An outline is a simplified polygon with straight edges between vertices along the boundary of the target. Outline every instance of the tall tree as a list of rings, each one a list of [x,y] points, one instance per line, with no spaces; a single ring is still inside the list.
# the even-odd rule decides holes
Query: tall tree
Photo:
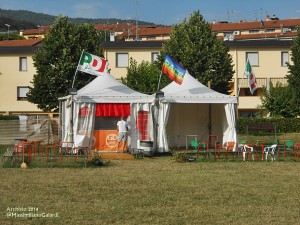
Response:
[[[229,48],[225,45],[223,41],[218,40],[215,34],[211,31],[211,27],[203,18],[199,11],[195,11],[190,17],[189,20],[184,19],[181,23],[173,26],[170,38],[170,40],[166,41],[159,56],[160,65],[162,64],[164,56],[167,53],[179,63],[187,69],[189,73],[206,86],[210,80],[212,89],[227,94],[229,81],[232,79],[234,72],[233,70],[232,59],[229,53]]]
[[[68,17],[59,17],[55,22],[38,49],[33,56],[34,65],[37,71],[33,78],[32,85],[27,96],[29,101],[36,104],[41,109],[44,111],[54,111],[58,109],[58,98],[68,94],[68,89],[72,87],[72,84],[75,73],[81,54],[83,50],[90,53],[100,56],[102,56],[101,44],[102,40],[100,35],[95,29],[93,25],[89,25],[85,24],[81,25],[77,25],[69,21]],[[78,72],[76,78],[74,87],[79,89],[95,78],[94,76]]]
[[[157,91],[159,80],[160,73],[160,69],[153,63],[148,62],[146,61],[142,61],[142,63],[138,64],[136,60],[130,58],[130,64],[127,70],[127,76],[123,78],[121,78],[122,83],[135,90],[143,93],[150,94],[154,93]],[[166,79],[161,79],[162,86],[166,86],[165,85]]]
[[[297,36],[293,41],[293,43],[291,49],[291,55],[292,65],[291,63],[287,63],[289,71],[287,76],[288,83],[292,89],[293,89],[295,94],[295,98],[297,99],[297,107],[300,107],[300,88],[299,90],[300,84],[300,26],[298,26],[297,31]]]

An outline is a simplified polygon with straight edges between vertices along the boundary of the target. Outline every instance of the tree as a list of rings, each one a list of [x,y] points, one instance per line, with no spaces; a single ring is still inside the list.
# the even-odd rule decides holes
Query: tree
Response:
[[[300,105],[300,88],[299,90],[300,84],[300,27],[298,27],[297,30],[297,36],[293,41],[293,43],[291,49],[291,59],[293,63],[294,64],[287,63],[289,71],[287,76],[288,83],[292,89],[293,89],[295,94],[295,98],[298,100],[297,103],[297,107],[299,107]]]
[[[102,56],[101,46],[102,40],[100,35],[95,29],[93,25],[78,25],[71,23],[67,17],[59,17],[55,22],[38,49],[33,56],[34,65],[36,69],[37,73],[34,75],[32,83],[33,87],[31,87],[27,96],[29,101],[35,104],[44,111],[56,111],[58,108],[58,98],[68,94],[68,89],[72,87],[72,84],[75,73],[81,54],[83,50],[90,53],[100,56]],[[78,89],[82,87],[95,78],[95,76],[78,72],[76,78],[74,87]]]
[[[127,75],[125,78],[121,78],[122,83],[135,90],[143,93],[150,94],[154,93],[157,91],[160,75],[160,70],[154,63],[150,63],[146,61],[142,61],[142,63],[138,64],[136,60],[130,58],[130,64],[127,70]],[[165,86],[169,81],[165,79],[167,78],[162,77],[161,82],[161,86]]]
[[[284,86],[277,82],[275,87],[274,87],[271,82],[269,90],[264,90],[262,97],[261,95],[261,99],[262,105],[259,107],[261,108],[272,116],[278,116],[287,118],[296,117],[299,113],[299,107],[295,107],[296,101],[298,101],[294,98],[294,94],[293,91],[290,86]]]
[[[212,89],[227,94],[229,81],[232,79],[234,72],[233,70],[232,59],[228,52],[229,48],[225,45],[223,41],[219,41],[211,30],[210,26],[203,18],[199,11],[195,11],[190,17],[188,21],[185,19],[179,24],[173,26],[170,38],[171,39],[165,42],[158,58],[161,66],[162,65],[164,56],[167,53],[179,63],[187,69],[189,73],[206,86],[210,80]]]
[[[15,32],[11,32],[10,34],[9,32],[9,40],[22,40],[26,39],[24,37],[19,35],[19,34]],[[8,40],[8,35],[7,33],[3,33],[1,34],[0,35],[0,41],[7,40]]]

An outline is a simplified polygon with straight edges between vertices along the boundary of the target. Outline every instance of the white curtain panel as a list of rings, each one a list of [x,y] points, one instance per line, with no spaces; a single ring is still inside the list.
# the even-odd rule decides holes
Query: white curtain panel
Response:
[[[64,143],[69,142],[73,142],[73,133],[71,125],[72,111],[72,102],[71,95],[69,98],[64,101],[62,101],[62,122],[61,126],[62,128],[62,142]]]
[[[93,136],[95,117],[95,104],[93,103],[76,103],[75,105],[74,103],[73,118],[73,127],[74,135],[73,133],[74,143],[74,147],[91,147],[93,143]],[[79,116],[79,111],[84,108],[86,113],[83,115]]]
[[[170,103],[161,103],[159,104],[158,121],[158,135],[157,133],[158,141],[158,152],[162,153],[165,152],[169,152],[168,140],[167,137],[166,126],[168,121],[170,109]]]

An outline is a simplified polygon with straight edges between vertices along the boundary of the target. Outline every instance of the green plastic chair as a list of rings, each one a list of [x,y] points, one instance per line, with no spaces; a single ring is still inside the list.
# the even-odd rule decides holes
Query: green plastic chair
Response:
[[[204,156],[206,153],[207,147],[207,143],[205,142],[199,142],[198,145],[198,149],[199,153],[198,151],[199,157],[202,152]]]
[[[294,141],[290,140],[286,140],[285,142],[284,151],[284,157],[286,157],[287,153],[290,155],[293,153],[295,148],[294,147]]]
[[[192,150],[192,154],[196,154],[196,157],[198,157],[199,151],[198,145],[199,147],[198,141],[191,141],[191,146],[195,148]]]
[[[194,147],[195,150],[198,150],[198,142],[196,141],[191,141],[191,146]]]

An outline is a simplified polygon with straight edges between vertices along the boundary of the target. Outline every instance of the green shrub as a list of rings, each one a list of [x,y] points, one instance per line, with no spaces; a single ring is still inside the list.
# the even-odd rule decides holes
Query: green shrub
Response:
[[[88,157],[87,161],[90,165],[99,166],[103,166],[111,164],[109,160],[105,160],[102,156],[102,155],[99,151],[95,150],[93,151],[92,151],[90,155]]]
[[[274,123],[276,126],[276,133],[299,133],[300,131],[300,118],[239,118],[237,127],[238,133],[243,134],[247,134],[247,126],[248,124],[263,123]],[[275,132],[273,131],[262,131],[256,130],[258,131],[252,131],[252,130],[248,132],[252,134],[257,135],[264,133],[269,133],[271,134]]]
[[[19,120],[19,116],[15,115],[0,115],[0,120]]]
[[[176,162],[180,162],[180,163],[184,162],[188,162],[189,160],[189,155],[185,153],[175,153],[173,156],[173,160]]]

